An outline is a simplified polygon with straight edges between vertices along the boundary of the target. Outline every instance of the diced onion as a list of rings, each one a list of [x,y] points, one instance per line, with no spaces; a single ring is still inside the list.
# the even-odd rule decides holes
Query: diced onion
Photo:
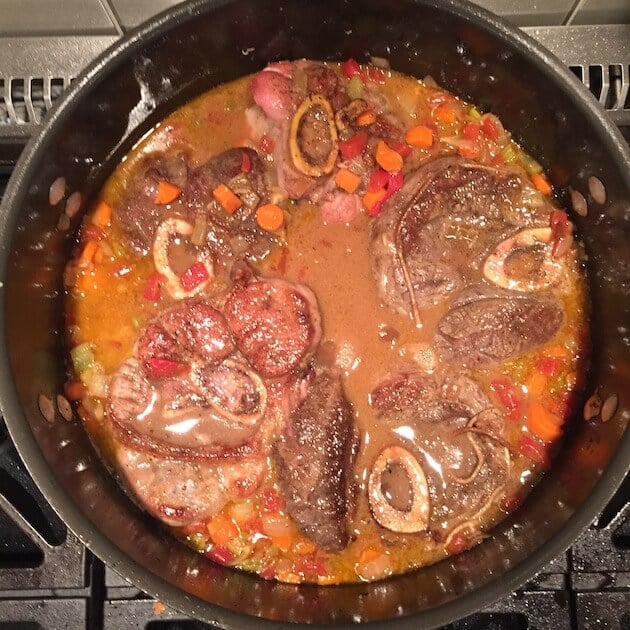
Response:
[[[352,100],[358,99],[362,97],[363,91],[363,85],[359,76],[355,74],[349,81],[347,87],[347,91],[348,97]]]
[[[390,63],[388,59],[382,57],[374,56],[370,56],[370,63],[373,65],[382,69],[390,69]]]

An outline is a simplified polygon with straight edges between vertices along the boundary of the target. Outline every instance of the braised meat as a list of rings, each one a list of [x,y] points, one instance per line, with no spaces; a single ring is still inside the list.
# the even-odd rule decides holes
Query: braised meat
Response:
[[[465,285],[479,280],[481,266],[485,257],[502,237],[519,226],[548,225],[551,207],[536,190],[519,175],[508,169],[493,168],[460,158],[445,157],[429,162],[407,176],[404,187],[384,205],[382,213],[373,225],[371,247],[374,274],[381,297],[387,305],[404,313],[411,313],[414,307],[441,303]],[[409,287],[413,287],[413,296],[409,292]]]
[[[554,298],[527,297],[516,294],[482,291],[476,293],[477,299],[462,299],[455,301],[454,306],[439,320],[435,342],[435,347],[442,358],[446,360],[455,359],[476,364],[505,360],[519,355],[547,342],[557,334],[564,321],[563,309]]]
[[[325,550],[336,551],[343,549],[349,542],[348,520],[353,504],[352,470],[356,453],[352,407],[344,394],[339,375],[325,368],[317,368],[316,374],[305,399],[291,415],[285,431],[275,448],[280,468],[280,478],[289,514],[305,534]]]
[[[428,486],[429,518],[429,529],[438,540],[444,540],[456,527],[481,515],[507,483],[509,468],[509,453],[504,445],[504,421],[481,388],[469,375],[461,372],[450,372],[437,376],[414,372],[395,373],[383,381],[371,394],[372,405],[384,427],[390,432],[391,440],[405,448],[415,457],[423,472]]]
[[[321,327],[316,299],[309,288],[277,279],[254,279],[250,272],[237,272],[235,286],[225,301],[225,315],[231,332],[239,349],[257,371],[264,377],[276,377],[285,375],[294,369],[315,349],[321,337]]]

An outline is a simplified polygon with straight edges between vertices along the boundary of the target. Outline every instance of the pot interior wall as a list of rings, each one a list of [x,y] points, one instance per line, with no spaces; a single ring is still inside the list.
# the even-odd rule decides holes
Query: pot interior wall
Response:
[[[138,564],[185,591],[224,608],[273,619],[317,622],[375,620],[416,613],[445,604],[496,580],[544,545],[586,500],[613,455],[628,419],[630,348],[623,336],[629,318],[630,223],[628,174],[613,143],[584,104],[576,105],[568,88],[559,86],[543,62],[531,63],[524,48],[509,42],[467,10],[452,13],[429,2],[373,1],[330,3],[324,0],[244,1],[221,5],[209,12],[210,3],[196,3],[177,12],[173,27],[131,45],[80,88],[83,97],[66,102],[38,146],[15,199],[6,242],[11,242],[5,292],[6,332],[14,381],[26,418],[54,478],[77,508],[115,545]],[[64,376],[62,271],[72,237],[55,232],[59,209],[48,206],[48,188],[56,176],[66,176],[69,190],[79,190],[88,201],[127,150],[164,115],[207,88],[257,70],[272,60],[303,57],[340,60],[351,56],[364,61],[368,54],[390,58],[393,68],[420,77],[430,74],[447,89],[498,115],[519,141],[545,165],[561,185],[587,190],[586,179],[593,173],[605,182],[609,198],[604,206],[592,205],[588,217],[576,221],[586,245],[593,303],[593,364],[587,388],[590,393],[597,386],[620,395],[620,410],[610,424],[584,423],[579,412],[558,461],[524,506],[478,547],[461,556],[408,575],[376,584],[329,588],[272,584],[218,566],[178,544],[135,508],[104,469],[79,425],[60,422],[47,424],[37,411],[36,395],[60,391]],[[221,620],[221,613],[195,600],[173,602],[208,619]],[[117,566],[123,574],[138,576],[138,567]]]

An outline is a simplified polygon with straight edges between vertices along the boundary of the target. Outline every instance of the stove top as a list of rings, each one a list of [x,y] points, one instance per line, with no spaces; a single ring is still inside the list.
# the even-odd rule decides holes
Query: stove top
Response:
[[[0,417],[0,629],[105,629],[194,630],[213,627],[187,618],[143,594],[86,550],[53,512],[25,470]],[[176,4],[179,0],[0,0],[0,199],[18,155],[51,106],[76,75],[87,63],[131,28],[161,10]],[[629,476],[596,522],[566,551],[522,589],[490,607],[448,626],[449,630],[546,630],[630,630],[630,485]],[[519,25],[564,61],[591,91],[626,136],[630,138],[630,3],[626,0],[546,0],[543,4],[524,0],[478,0],[480,4]]]

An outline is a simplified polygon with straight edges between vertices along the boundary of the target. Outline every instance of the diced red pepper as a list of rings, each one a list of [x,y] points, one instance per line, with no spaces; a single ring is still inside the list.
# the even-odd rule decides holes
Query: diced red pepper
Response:
[[[482,123],[482,127],[483,131],[488,138],[493,141],[497,141],[499,137],[499,128],[491,116],[486,115],[483,119]]]
[[[388,173],[388,178],[387,189],[388,197],[392,196],[395,193],[402,188],[404,181],[404,177],[402,171],[399,171],[395,173]]]
[[[465,139],[470,140],[476,140],[479,138],[481,129],[478,124],[469,122],[463,127],[462,135]]]
[[[204,264],[200,262],[195,263],[180,276],[180,284],[185,291],[191,291],[193,290],[204,282],[209,278],[208,272]]]
[[[523,502],[523,497],[518,494],[514,494],[504,497],[500,504],[500,508],[505,512],[509,514],[515,511]]]
[[[368,137],[366,131],[360,131],[346,140],[339,141],[339,151],[344,159],[351,159],[361,154],[367,146]]]
[[[312,576],[315,575],[324,575],[327,571],[323,561],[314,557],[306,557],[299,559],[295,566],[297,572]]]
[[[469,545],[469,541],[465,536],[460,533],[456,533],[452,538],[447,547],[447,551],[452,555],[456,555],[461,553],[467,549]]]
[[[241,171],[244,173],[249,173],[251,169],[251,159],[248,153],[243,152],[242,154]]]
[[[262,520],[259,516],[254,516],[246,521],[243,525],[244,529],[250,532],[254,533],[258,533],[262,532],[263,525]]]
[[[282,498],[276,490],[272,488],[265,488],[262,492],[263,506],[263,510],[267,512],[277,512],[281,510],[284,504]]]
[[[235,556],[230,550],[225,547],[219,546],[214,546],[213,549],[206,554],[210,559],[220,564],[225,565],[229,564],[233,561]]]
[[[529,435],[521,435],[518,445],[518,452],[529,459],[546,467],[550,464],[550,458],[547,446],[537,440]]]
[[[550,214],[550,218],[549,223],[554,239],[557,239],[567,235],[570,231],[567,214],[563,211],[559,210],[553,210]]]
[[[541,357],[537,364],[537,369],[548,377],[553,377],[557,375],[559,370],[559,367],[557,359],[550,357]]]
[[[401,141],[388,141],[388,145],[397,152],[404,158],[409,156],[412,152],[412,148],[407,142]]]
[[[260,148],[264,153],[269,154],[273,153],[275,146],[275,141],[272,137],[267,134],[263,134],[260,140],[259,144]]]
[[[342,73],[346,78],[350,78],[354,76],[358,76],[364,79],[364,73],[361,68],[358,62],[354,58],[350,58],[342,64]]]
[[[508,378],[499,378],[492,381],[490,388],[495,394],[507,412],[510,419],[517,421],[521,419],[520,409],[521,407],[521,403],[513,384]]]
[[[161,287],[165,278],[160,273],[156,272],[147,277],[145,284],[143,295],[144,299],[148,301],[154,302],[158,301],[161,295]]]
[[[389,174],[385,170],[381,169],[376,169],[371,175],[368,184],[368,191],[372,192],[376,192],[383,188],[385,188],[389,182]]]
[[[494,166],[498,166],[504,164],[505,160],[502,154],[498,153],[491,159],[490,163]]]
[[[275,567],[272,563],[264,567],[259,573],[260,577],[266,580],[271,580],[275,579],[276,575]]]
[[[371,80],[377,82],[384,82],[386,77],[385,73],[382,69],[375,66],[369,66],[368,71],[368,75]]]
[[[188,371],[189,367],[187,364],[172,360],[158,357],[148,359],[146,365],[149,375],[155,378],[168,378],[180,375]]]

